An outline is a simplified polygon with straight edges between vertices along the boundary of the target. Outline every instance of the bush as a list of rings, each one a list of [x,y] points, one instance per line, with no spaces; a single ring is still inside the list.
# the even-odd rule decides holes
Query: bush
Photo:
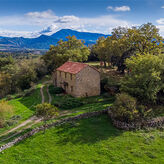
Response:
[[[103,98],[112,98],[111,94],[106,92],[107,93],[102,94]]]
[[[102,93],[106,92],[105,87],[105,86],[108,82],[108,78],[105,78],[101,80],[100,83],[101,89],[101,93]]]
[[[129,71],[129,74],[126,74],[125,78],[122,80],[121,85],[121,91],[126,92],[131,95],[135,97],[142,102],[146,104],[155,103],[156,103],[158,94],[164,87],[164,82],[162,81],[163,77],[164,54],[158,55],[158,56],[147,54],[143,55],[137,55],[130,58],[126,60],[126,65]]]
[[[16,120],[8,120],[7,122],[6,120],[5,126],[12,126],[18,123],[17,122]]]
[[[60,107],[58,108],[66,109],[70,109],[78,107],[83,105],[84,104],[80,99],[68,96],[64,96],[61,100],[60,102],[57,102],[53,105]]]
[[[50,85],[49,88],[49,92],[52,94],[59,94],[64,93],[64,89],[60,87],[55,87],[52,85]]]
[[[119,120],[122,121],[129,122],[134,121],[139,118],[139,111],[135,108],[137,108],[137,104],[136,99],[125,93],[121,93],[116,95],[116,99],[112,107],[112,112],[114,117]]]
[[[0,102],[0,127],[3,127],[5,123],[6,119],[6,118],[12,111],[12,106],[8,104],[8,102],[3,100],[1,101]]]
[[[6,100],[11,100],[15,98],[15,96],[11,95],[7,95],[6,98]]]
[[[110,77],[109,79],[108,77],[108,80],[104,87],[105,90],[112,95],[114,95],[119,92],[119,89],[121,85],[120,80],[120,79],[114,77]]]
[[[47,103],[42,103],[44,104],[39,104],[35,106],[36,110],[36,116],[40,117],[44,117],[44,119],[49,120],[47,119],[53,118],[53,117],[58,115],[58,108],[52,105]]]

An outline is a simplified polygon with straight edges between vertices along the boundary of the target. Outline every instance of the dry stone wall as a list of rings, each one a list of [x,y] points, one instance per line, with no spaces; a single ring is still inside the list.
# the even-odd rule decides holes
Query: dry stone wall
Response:
[[[48,129],[49,128],[59,126],[69,122],[78,120],[91,117],[98,116],[104,114],[108,114],[111,119],[112,122],[115,127],[119,129],[126,130],[133,130],[140,129],[148,127],[153,127],[151,128],[163,126],[164,124],[164,117],[161,117],[155,118],[151,120],[143,120],[138,122],[130,123],[123,122],[119,121],[114,118],[110,109],[110,108],[107,109],[99,111],[91,112],[90,112],[82,114],[76,116],[63,119],[60,120],[52,123],[51,124],[47,124],[45,128],[45,126],[41,126],[34,129],[8,143],[0,147],[0,152],[1,152],[6,149],[11,147],[16,144],[29,137],[32,136],[37,133],[44,130],[44,128]]]
[[[29,137],[32,136],[37,133],[44,130],[44,128],[48,129],[49,128],[59,126],[72,121],[80,120],[80,119],[92,117],[97,116],[104,114],[107,114],[108,110],[109,109],[106,109],[104,110],[92,112],[90,112],[82,114],[76,116],[63,119],[60,120],[50,124],[48,124],[45,126],[41,126],[34,129],[21,136],[6,144],[0,147],[0,152],[1,152],[6,149],[11,147],[16,144]]]
[[[137,122],[128,123],[117,120],[114,118],[112,113],[111,110],[108,110],[108,114],[112,121],[113,126],[114,126],[119,129],[124,130],[134,130],[146,128],[151,128],[160,127],[164,125],[164,117],[160,117],[154,118],[150,120],[145,120],[143,119]]]

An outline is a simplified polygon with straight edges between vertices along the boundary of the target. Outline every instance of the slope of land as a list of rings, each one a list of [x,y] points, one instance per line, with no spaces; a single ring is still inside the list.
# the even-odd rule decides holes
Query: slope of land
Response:
[[[85,164],[97,163],[101,164],[108,163],[125,163],[129,164],[134,163],[164,163],[164,156],[163,158],[164,151],[164,131],[162,130],[145,131],[129,132],[120,131],[113,127],[108,117],[106,115],[101,117],[97,117],[86,119],[68,124],[58,127],[47,130],[45,134],[41,132],[19,144],[11,148],[4,151],[0,156],[0,163],[25,163],[23,164],[32,163],[40,163],[38,164],[53,163],[57,164],[64,163],[87,163]]]

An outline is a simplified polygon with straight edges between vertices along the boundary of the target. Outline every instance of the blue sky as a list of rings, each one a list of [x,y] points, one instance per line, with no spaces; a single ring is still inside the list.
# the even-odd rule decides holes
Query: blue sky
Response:
[[[46,32],[45,34],[49,35],[63,28],[68,28],[80,31],[98,32],[108,34],[112,31],[112,29],[118,26],[122,26],[129,27],[135,25],[140,25],[144,23],[151,22],[157,26],[160,30],[160,34],[164,36],[164,0],[0,0],[0,35],[7,36],[14,36],[35,37],[44,32]]]

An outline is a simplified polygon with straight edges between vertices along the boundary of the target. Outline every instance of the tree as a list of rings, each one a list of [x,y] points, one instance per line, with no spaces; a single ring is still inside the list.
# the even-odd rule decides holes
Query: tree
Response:
[[[35,82],[37,79],[37,75],[35,69],[35,65],[33,63],[26,60],[22,60],[19,64],[18,62],[19,71],[18,69],[17,75],[18,79],[17,82],[18,80],[18,85],[22,90],[27,89],[31,87],[31,82]]]
[[[121,90],[128,93],[133,96],[137,98],[141,101],[143,101],[147,103],[154,102],[156,102],[158,92],[163,88],[164,88],[164,84],[162,81],[163,68],[164,58],[164,54],[158,55],[159,56],[148,54],[144,54],[146,55],[140,55],[134,56],[126,60],[126,65],[130,72],[130,73],[126,75],[122,82],[121,86]]]
[[[145,54],[158,54],[160,53],[163,46],[163,40],[159,33],[159,29],[154,25],[151,23],[146,23],[148,24],[144,24],[138,27],[134,27],[127,29],[119,27],[113,30],[112,34],[112,38],[121,42],[119,43],[123,45],[122,54],[130,49],[135,49],[136,51],[136,53]]]
[[[56,107],[52,105],[47,103],[42,103],[44,104],[38,104],[36,107],[36,116],[41,117],[43,118],[44,124],[44,134],[45,132],[47,121],[54,117],[58,115],[58,111],[57,107]]]
[[[95,50],[95,51],[98,55],[100,60],[104,62],[104,65],[106,65],[106,62],[111,62],[112,66],[117,66],[119,71],[123,73],[126,68],[125,61],[128,58],[138,53],[142,54],[142,55],[146,54],[150,54],[157,55],[161,53],[163,46],[163,40],[159,33],[159,29],[151,23],[147,23],[142,25],[138,27],[126,28],[120,27],[113,29],[112,36],[111,36],[107,38],[102,38],[97,41],[97,43],[93,46]]]
[[[107,57],[107,48],[106,44],[105,39],[106,38],[102,37],[98,39],[96,43],[93,47],[93,52],[98,55],[99,60],[104,63],[104,67],[106,67]]]
[[[9,115],[10,112],[11,114],[12,110],[12,106],[8,104],[8,102],[3,100],[1,101],[0,102],[0,127],[3,127],[5,122],[6,116]]]
[[[7,65],[12,64],[14,63],[14,59],[10,56],[6,58],[0,58],[0,70]]]
[[[47,66],[49,71],[50,72],[51,72],[56,68],[63,64],[64,63],[69,60],[79,62],[85,61],[87,60],[90,53],[90,51],[88,47],[84,45],[84,42],[80,40],[79,40],[74,36],[69,36],[65,38],[67,39],[66,41],[60,40],[56,46],[52,45],[51,45],[49,50],[42,58]]]
[[[12,88],[11,89],[11,84],[12,82],[10,74],[7,74],[0,72],[0,98],[2,98],[6,95],[11,92]]]
[[[2,98],[6,96],[8,94],[12,94],[20,91],[21,90],[27,89],[31,87],[31,85],[46,74],[47,74],[47,68],[43,60],[40,59],[40,57],[32,59],[14,59],[10,56],[6,58],[1,58],[0,56],[0,98]]]

